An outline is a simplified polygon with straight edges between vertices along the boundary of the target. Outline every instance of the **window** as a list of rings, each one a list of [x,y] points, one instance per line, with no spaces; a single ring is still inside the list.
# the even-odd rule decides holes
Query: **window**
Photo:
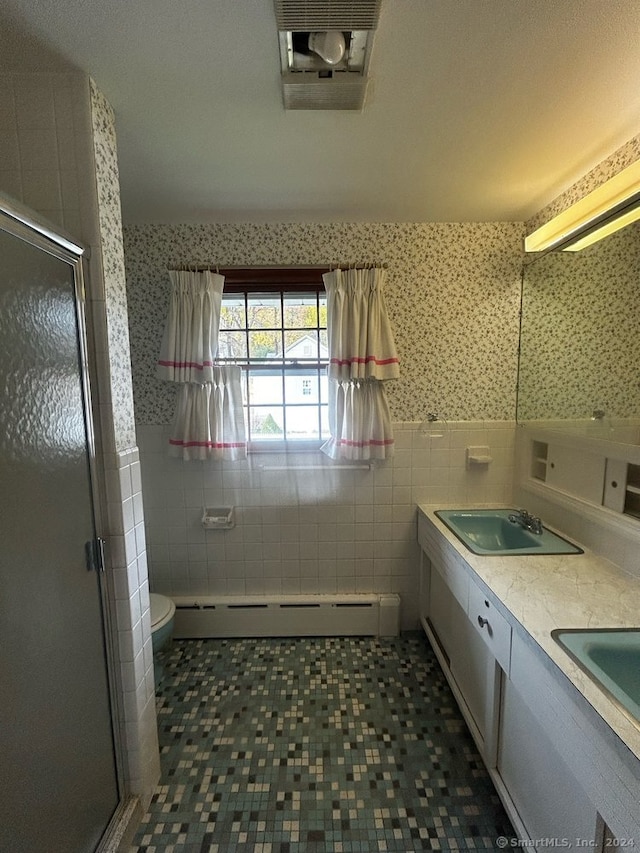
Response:
[[[328,357],[326,293],[322,283],[322,270],[225,270],[225,288],[223,292],[217,361],[240,364],[244,369],[244,399],[248,441],[252,449],[278,449],[283,446],[316,447],[329,437],[328,420],[328,383],[326,372]]]

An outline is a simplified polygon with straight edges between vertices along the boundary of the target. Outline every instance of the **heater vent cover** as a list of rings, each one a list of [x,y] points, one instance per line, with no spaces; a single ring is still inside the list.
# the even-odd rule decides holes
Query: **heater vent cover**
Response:
[[[363,110],[368,80],[366,76],[351,73],[337,74],[330,78],[322,78],[310,73],[282,73],[282,80],[284,105],[287,110]]]
[[[274,0],[277,27],[281,31],[371,30],[377,29],[382,0]]]

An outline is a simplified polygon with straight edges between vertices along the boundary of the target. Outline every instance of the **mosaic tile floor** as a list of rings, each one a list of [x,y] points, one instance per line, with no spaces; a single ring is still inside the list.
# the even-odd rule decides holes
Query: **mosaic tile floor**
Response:
[[[157,696],[162,779],[135,839],[134,853],[348,853],[435,850],[445,851],[496,850],[496,838],[514,834],[427,640],[417,632],[397,639],[341,638],[176,641],[165,659],[165,674]]]

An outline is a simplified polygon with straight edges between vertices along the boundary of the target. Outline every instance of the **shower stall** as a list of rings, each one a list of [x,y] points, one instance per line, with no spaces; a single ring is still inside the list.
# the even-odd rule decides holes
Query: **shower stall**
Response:
[[[94,452],[83,314],[82,248],[57,234],[6,199],[0,198],[0,569],[0,755],[0,849],[18,853],[84,853],[104,849],[122,803],[109,671],[100,538],[96,526]]]

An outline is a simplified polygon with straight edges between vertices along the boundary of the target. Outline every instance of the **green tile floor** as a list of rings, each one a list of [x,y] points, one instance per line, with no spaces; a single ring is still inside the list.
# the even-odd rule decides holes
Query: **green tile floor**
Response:
[[[427,640],[414,632],[396,639],[356,638],[304,638],[176,641],[164,659],[165,673],[157,697],[162,779],[131,849],[137,853],[321,853],[377,853],[381,851],[443,851],[496,850],[498,837],[513,838],[513,831]]]

